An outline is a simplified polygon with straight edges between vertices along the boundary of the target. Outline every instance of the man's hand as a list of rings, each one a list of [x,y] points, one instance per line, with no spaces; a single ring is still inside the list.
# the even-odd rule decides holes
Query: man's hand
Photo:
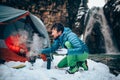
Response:
[[[44,54],[40,54],[40,58],[44,61],[47,61],[47,56]]]
[[[67,54],[68,50],[64,48],[60,49],[59,49],[55,52],[58,54]]]
[[[20,49],[20,53],[25,53],[25,50],[24,49]]]

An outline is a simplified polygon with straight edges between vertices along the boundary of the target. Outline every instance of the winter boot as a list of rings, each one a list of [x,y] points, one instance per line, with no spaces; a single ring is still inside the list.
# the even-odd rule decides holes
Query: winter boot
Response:
[[[82,65],[82,66],[86,72],[88,70],[87,59]]]
[[[88,69],[87,60],[83,61],[76,62],[78,63],[76,64],[80,67],[83,67],[86,72]]]
[[[79,67],[77,65],[73,67],[71,67],[66,71],[70,74],[73,74],[78,71],[79,71]]]

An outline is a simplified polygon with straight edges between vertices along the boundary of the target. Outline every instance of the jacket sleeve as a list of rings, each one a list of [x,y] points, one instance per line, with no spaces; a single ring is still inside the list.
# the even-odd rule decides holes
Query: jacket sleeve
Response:
[[[55,40],[50,48],[46,48],[41,51],[41,53],[45,54],[49,54],[55,52],[59,47],[59,41],[57,40]]]
[[[15,45],[14,46],[10,37],[8,37],[5,41],[8,48],[14,52],[17,53],[20,51],[20,47],[19,47]]]
[[[76,34],[72,33],[71,33],[69,34],[68,35],[68,40],[71,44],[73,48],[72,49],[68,49],[68,55],[71,54],[69,55],[74,54],[72,55],[76,54],[80,54],[84,53],[84,43],[80,40]]]

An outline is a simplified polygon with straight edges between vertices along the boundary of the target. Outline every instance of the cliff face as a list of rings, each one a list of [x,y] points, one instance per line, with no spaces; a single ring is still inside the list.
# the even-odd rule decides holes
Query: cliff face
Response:
[[[114,34],[112,29],[109,25],[107,20],[104,14],[104,12],[102,8],[98,8],[94,7],[95,8],[91,9],[91,11],[89,15],[90,15],[89,19],[86,26],[84,33],[84,40],[87,44],[90,50],[90,53],[106,53],[110,54],[112,53],[116,53],[118,52],[118,48],[117,48],[115,39]]]
[[[85,41],[89,48],[90,53],[103,53],[112,54],[110,53],[114,54],[119,53],[120,49],[120,41],[119,43],[120,37],[119,38],[120,30],[120,24],[119,26],[120,22],[120,1],[118,0],[108,0],[103,8],[95,7],[94,7],[91,9],[89,9],[85,6],[79,6],[77,17],[77,19],[75,23],[75,28],[77,32],[75,32],[79,35],[82,35],[83,33],[83,40]]]
[[[114,42],[116,42],[116,44],[120,52],[120,0],[109,0],[105,5],[103,9],[104,9],[104,13],[108,22],[109,25],[113,32],[114,37],[114,39],[115,37]]]

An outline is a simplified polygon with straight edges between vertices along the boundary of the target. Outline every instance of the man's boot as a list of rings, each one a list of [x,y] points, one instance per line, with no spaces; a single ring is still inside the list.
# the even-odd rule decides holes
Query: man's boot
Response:
[[[78,71],[79,71],[79,67],[77,65],[75,66],[71,67],[66,71],[70,74],[73,74]]]
[[[76,62],[78,63],[76,64],[80,67],[83,67],[86,72],[88,69],[87,60],[83,61]]]

